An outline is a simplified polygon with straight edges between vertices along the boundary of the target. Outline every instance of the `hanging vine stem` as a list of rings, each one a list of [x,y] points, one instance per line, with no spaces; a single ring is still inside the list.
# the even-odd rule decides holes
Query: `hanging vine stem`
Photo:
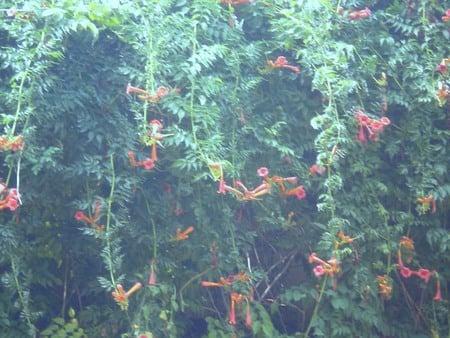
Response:
[[[322,283],[318,298],[317,299],[316,304],[313,311],[309,324],[306,331],[305,330],[304,337],[307,338],[308,338],[310,332],[312,328],[314,319],[317,315],[319,306],[324,292],[327,281],[327,275],[325,275],[325,276]]]
[[[34,328],[34,327],[31,321],[28,308],[28,301],[26,301],[24,296],[24,292],[18,278],[18,273],[15,261],[13,256],[10,253],[10,259],[12,272],[14,277],[14,281],[17,292],[23,311],[26,321],[30,328]]]
[[[113,286],[116,286],[114,274],[114,269],[112,260],[111,249],[110,231],[111,223],[111,212],[114,193],[115,187],[115,175],[114,166],[113,155],[110,155],[111,175],[111,187],[110,194],[108,199],[107,208],[106,230],[105,233],[106,247],[108,262],[108,268],[110,275],[110,279]]]

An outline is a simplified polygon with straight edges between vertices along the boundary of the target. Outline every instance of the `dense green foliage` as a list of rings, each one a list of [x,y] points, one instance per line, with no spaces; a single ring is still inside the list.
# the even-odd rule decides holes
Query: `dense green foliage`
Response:
[[[0,330],[4,337],[40,336],[140,337],[422,337],[447,335],[450,329],[448,297],[450,229],[450,103],[446,102],[450,84],[449,51],[450,23],[444,2],[436,0],[385,1],[283,0],[259,1],[176,0],[132,1],[31,0],[3,2],[0,23],[0,112],[1,116],[0,223]],[[120,284],[126,291],[138,283],[143,286],[131,294],[121,294]],[[262,175],[259,168],[268,168],[269,175]]]

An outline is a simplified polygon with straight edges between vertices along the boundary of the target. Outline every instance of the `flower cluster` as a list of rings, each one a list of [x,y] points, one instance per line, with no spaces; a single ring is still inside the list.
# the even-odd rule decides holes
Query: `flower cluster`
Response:
[[[151,157],[146,158],[142,161],[136,161],[135,154],[132,150],[128,151],[128,156],[132,167],[142,166],[146,170],[150,170],[154,168],[155,164],[158,160],[157,145],[161,145],[161,140],[165,137],[172,135],[173,134],[162,134],[161,131],[163,128],[163,124],[158,120],[154,119],[149,122],[148,126],[149,130],[142,138],[142,142],[147,146],[151,147]]]
[[[278,186],[283,196],[294,196],[300,200],[306,197],[306,193],[302,184],[290,189],[286,189],[285,182],[296,184],[298,179],[295,177],[291,177],[269,176],[269,171],[266,167],[262,167],[257,170],[257,175],[263,178],[262,183],[254,189],[250,190],[239,180],[234,181],[234,187],[227,185],[223,177],[223,172],[221,164],[213,163],[209,165],[209,167],[215,179],[219,180],[219,185],[218,194],[225,194],[228,192],[234,193],[235,197],[242,201],[247,201],[254,200],[261,196],[265,195],[269,193],[273,185]]]
[[[300,71],[300,67],[291,65],[289,65],[287,60],[285,56],[280,56],[274,61],[269,60],[268,59],[267,64],[270,70],[272,70],[278,68],[282,68],[290,70],[294,72],[295,73],[299,73]]]
[[[174,91],[170,86],[168,87],[161,86],[157,88],[155,92],[152,93],[143,89],[141,89],[137,87],[132,86],[131,83],[128,83],[126,89],[126,94],[129,95],[133,93],[137,94],[137,97],[142,100],[147,102],[156,103],[163,98],[166,97],[173,92],[177,93],[180,91],[176,89]]]
[[[443,80],[444,81],[438,81],[437,84],[437,89],[436,96],[438,100],[439,106],[444,106],[447,101],[447,99],[449,95],[449,88],[447,83]],[[439,64],[436,68],[436,72],[440,73],[442,75],[441,78],[446,79],[448,75],[448,69],[450,62],[450,58],[443,58]]]
[[[352,238],[349,236],[344,234],[344,233],[341,229],[338,233],[338,239],[335,241],[334,246],[336,250],[338,250],[340,246],[347,244],[353,243],[356,239],[357,238]]]
[[[435,213],[436,211],[436,202],[432,194],[427,196],[422,198],[418,198],[417,201],[421,206],[422,208],[421,212],[424,213],[428,211],[429,210],[431,210],[431,213]]]
[[[86,215],[80,210],[76,211],[74,217],[77,221],[81,221],[85,222],[89,224],[96,230],[100,231],[104,230],[105,226],[103,225],[98,225],[98,220],[100,217],[101,205],[101,201],[98,200],[94,202],[94,213],[92,217],[90,217]]]
[[[239,293],[231,289],[233,285],[239,283],[243,283],[247,284],[250,280],[249,276],[243,271],[241,271],[235,275],[229,275],[228,277],[224,278],[221,277],[218,282],[201,281],[200,285],[206,287],[218,287],[227,289],[229,291],[230,299],[229,320],[229,324],[234,326],[237,324],[236,317],[236,307],[242,303],[245,303],[245,308],[246,312],[245,319],[245,325],[249,328],[252,324],[251,314],[250,309],[250,304],[253,300],[253,289],[251,288],[248,294]]]
[[[112,291],[112,295],[114,299],[118,304],[122,310],[127,310],[128,306],[128,297],[142,287],[141,283],[138,282],[134,284],[134,285],[131,289],[126,292],[125,293],[123,287],[121,284],[117,284],[116,287],[116,291]]]
[[[337,285],[336,274],[340,273],[340,268],[338,260],[334,257],[331,257],[327,262],[317,256],[313,251],[310,255],[308,260],[310,264],[315,264],[317,265],[313,268],[313,272],[316,277],[320,277],[325,274],[332,278],[333,284],[333,289],[337,290]]]
[[[436,72],[438,72],[442,74],[444,74],[446,73],[448,69],[448,65],[450,62],[450,58],[443,58],[440,63],[436,68]]]
[[[326,169],[325,167],[320,167],[318,164],[314,163],[309,169],[309,176],[311,176],[315,174],[319,175],[323,175],[325,173]]]
[[[400,275],[404,278],[409,278],[413,276],[416,276],[422,280],[427,285],[431,277],[437,275],[437,271],[423,268],[419,268],[418,270],[413,270],[406,266],[405,267],[404,261],[408,263],[412,262],[412,257],[414,253],[414,243],[412,239],[408,237],[403,236],[399,243],[398,256],[398,268]],[[439,301],[441,300],[440,283],[438,277],[437,279],[436,293],[434,299],[434,300]],[[407,253],[407,257],[405,259],[405,252]]]
[[[13,188],[9,189],[8,190],[6,184],[0,182],[0,210],[8,209],[12,211],[13,211],[17,209],[21,203],[20,202],[20,195],[17,190],[18,189]]]
[[[0,135],[0,149],[6,151],[10,150],[14,152],[16,152],[24,149],[25,145],[24,140],[23,142],[23,137],[20,135],[10,138],[6,135],[2,135],[1,137]]]
[[[383,299],[387,300],[391,298],[393,288],[392,284],[392,280],[387,274],[383,275],[377,276],[378,285],[380,294]]]
[[[373,141],[379,140],[377,134],[379,134],[383,131],[384,127],[390,124],[390,120],[386,117],[382,117],[378,120],[370,118],[362,111],[358,109],[355,113],[355,116],[358,122],[359,126],[359,130],[357,138],[358,142],[367,143],[367,138],[366,133],[369,139]]]

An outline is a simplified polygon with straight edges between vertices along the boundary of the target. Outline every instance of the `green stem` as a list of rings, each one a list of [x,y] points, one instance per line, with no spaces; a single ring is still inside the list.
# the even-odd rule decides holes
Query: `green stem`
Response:
[[[197,274],[188,280],[181,288],[179,292],[180,302],[180,306],[181,312],[184,312],[183,292],[183,290],[194,281],[202,276],[208,272],[213,269],[213,267],[209,267],[209,268]]]
[[[114,268],[113,265],[111,251],[110,231],[111,223],[111,213],[113,198],[115,187],[115,177],[114,166],[113,155],[110,156],[111,173],[112,177],[111,178],[111,188],[107,206],[106,234],[105,239],[106,237],[106,244],[108,256],[108,269],[110,273],[110,277],[112,285],[115,286]]]
[[[314,319],[316,316],[318,312],[319,304],[320,306],[321,299],[324,293],[325,288],[327,281],[327,275],[325,275],[320,291],[319,296],[317,300],[316,304],[307,329],[304,335],[305,338],[308,338],[309,334],[310,330],[311,331]]]
[[[151,218],[152,227],[153,241],[153,258],[156,259],[157,257],[157,249],[158,247],[156,233],[156,226],[155,222],[153,218]],[[145,200],[148,213],[151,217],[151,212],[148,200]]]
[[[12,255],[10,255],[11,268],[13,273],[15,285],[20,302],[21,303],[24,315],[29,326],[31,329],[33,325],[30,318],[28,308],[28,302],[25,301],[23,291],[19,281],[18,276],[17,268],[15,262],[15,261]]]

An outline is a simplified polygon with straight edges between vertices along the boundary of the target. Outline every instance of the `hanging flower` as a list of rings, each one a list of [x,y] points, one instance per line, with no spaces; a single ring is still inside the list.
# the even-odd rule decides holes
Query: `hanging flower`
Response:
[[[420,278],[426,283],[428,283],[431,276],[432,276],[437,273],[436,272],[435,270],[431,271],[428,269],[420,268],[416,273],[416,275]]]
[[[152,259],[150,266],[150,272],[148,284],[149,285],[153,286],[156,285],[156,274],[154,270],[154,266],[156,261],[154,260],[156,259]]]
[[[435,301],[440,301],[442,300],[441,293],[440,284],[440,280],[441,279],[437,278],[436,283],[436,291],[435,295],[433,299]]]
[[[442,16],[442,20],[445,22],[450,21],[450,9],[447,9],[444,16]]]

